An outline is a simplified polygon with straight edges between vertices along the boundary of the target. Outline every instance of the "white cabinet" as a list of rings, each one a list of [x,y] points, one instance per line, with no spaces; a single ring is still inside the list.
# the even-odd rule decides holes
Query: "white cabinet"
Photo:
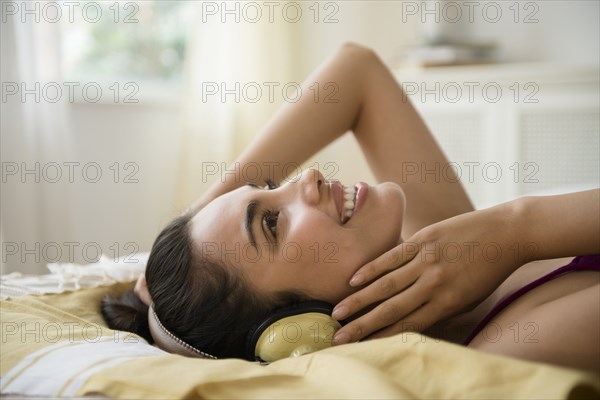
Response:
[[[395,75],[414,105],[430,128],[455,169],[459,172],[465,185],[477,208],[484,207],[525,195],[558,193],[586,189],[600,186],[600,136],[599,67],[540,64],[501,64],[416,70],[396,70]]]

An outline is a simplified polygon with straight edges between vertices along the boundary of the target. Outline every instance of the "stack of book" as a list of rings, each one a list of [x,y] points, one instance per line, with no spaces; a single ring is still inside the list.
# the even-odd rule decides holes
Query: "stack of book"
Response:
[[[496,62],[496,53],[497,47],[495,43],[489,42],[485,43],[463,42],[432,42],[419,45],[415,45],[406,47],[401,50],[397,60],[398,67],[419,67],[424,68],[441,66],[462,65],[487,64]]]

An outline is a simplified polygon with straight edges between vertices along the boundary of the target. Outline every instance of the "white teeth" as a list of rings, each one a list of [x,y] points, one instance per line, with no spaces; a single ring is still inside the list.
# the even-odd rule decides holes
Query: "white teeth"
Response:
[[[355,187],[344,187],[344,199],[342,216],[342,223],[346,223],[351,218],[353,214],[353,210],[355,207],[355,201],[356,191]]]

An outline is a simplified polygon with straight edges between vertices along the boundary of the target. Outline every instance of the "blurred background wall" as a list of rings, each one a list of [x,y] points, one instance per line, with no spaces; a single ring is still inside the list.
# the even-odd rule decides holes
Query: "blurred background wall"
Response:
[[[2,272],[44,273],[48,262],[91,262],[101,253],[114,258],[149,249],[159,230],[220,176],[207,174],[207,166],[230,164],[280,106],[289,100],[280,91],[286,84],[299,83],[343,42],[353,41],[373,48],[401,81],[443,83],[458,77],[483,84],[498,81],[510,94],[510,85],[532,83],[547,89],[538,95],[541,105],[551,105],[536,123],[536,141],[528,147],[513,145],[527,135],[510,124],[511,140],[499,139],[493,127],[522,115],[514,101],[498,107],[488,101],[482,109],[477,102],[427,101],[414,100],[447,152],[450,159],[504,160],[506,170],[515,162],[531,161],[531,149],[543,149],[545,129],[552,131],[559,171],[572,168],[539,192],[555,192],[572,187],[573,177],[583,177],[576,187],[598,187],[598,127],[599,3],[595,1],[454,2],[366,1],[274,2],[143,1],[139,2],[2,2],[2,102],[1,141],[2,173],[1,210]],[[345,181],[373,180],[351,135],[347,135],[309,161],[305,165],[336,163],[335,178]],[[405,55],[415,48],[454,51],[486,45],[491,55],[480,63],[415,68],[415,59],[409,69]],[[517,185],[480,185],[465,182],[478,208],[536,191]],[[564,106],[566,93],[571,105],[579,102],[583,111],[576,111],[565,120],[586,123],[555,130],[565,119],[542,127],[547,115]],[[256,102],[253,92],[240,92],[248,82],[264,91]],[[454,118],[465,113],[488,122],[479,125]],[[233,92],[221,99],[223,85],[230,90],[238,83],[239,102]],[[276,87],[272,100],[267,94],[266,81]],[[581,161],[575,168],[568,154]],[[585,136],[569,134],[578,128]]]

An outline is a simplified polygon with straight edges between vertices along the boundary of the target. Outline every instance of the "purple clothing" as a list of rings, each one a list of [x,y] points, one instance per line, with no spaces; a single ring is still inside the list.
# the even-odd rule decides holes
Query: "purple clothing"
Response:
[[[589,270],[600,271],[600,254],[595,255],[579,256],[574,258],[570,263],[557,269],[538,279],[530,283],[513,293],[497,304],[494,307],[480,322],[463,343],[464,346],[468,345],[487,323],[511,303],[521,296],[534,288],[559,276],[568,272]]]

